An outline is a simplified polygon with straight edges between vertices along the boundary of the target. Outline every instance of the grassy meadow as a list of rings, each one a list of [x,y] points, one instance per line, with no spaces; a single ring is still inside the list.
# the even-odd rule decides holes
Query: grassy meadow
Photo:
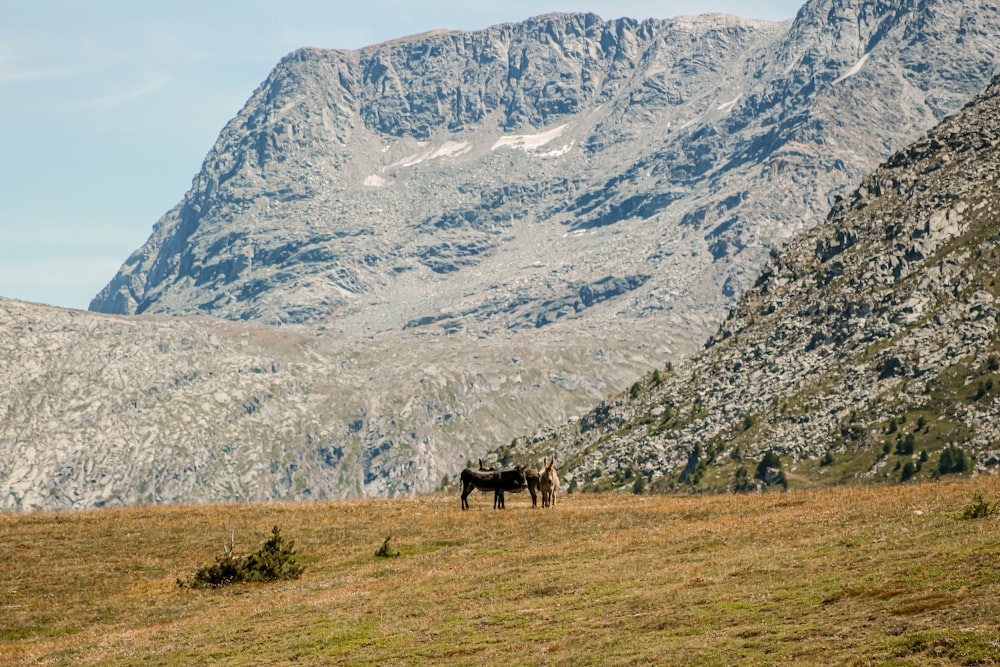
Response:
[[[560,496],[554,509],[532,509],[526,494],[509,498],[506,510],[494,512],[490,495],[471,496],[472,510],[461,512],[457,493],[388,500],[139,508],[0,516],[0,665],[651,665],[1000,665],[1000,517],[962,518],[978,493],[992,504],[1000,500],[1000,477],[982,477],[898,485],[852,486],[746,495],[689,495],[576,494]],[[295,545],[305,569],[301,579],[198,590],[177,585],[222,552],[234,533],[237,554],[258,549],[276,524]],[[375,557],[387,537],[398,558]]]

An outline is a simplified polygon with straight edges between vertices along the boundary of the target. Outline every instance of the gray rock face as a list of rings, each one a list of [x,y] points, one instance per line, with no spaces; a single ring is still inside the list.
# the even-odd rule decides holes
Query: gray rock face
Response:
[[[723,16],[607,22],[592,14],[550,15],[470,33],[441,31],[354,51],[303,49],[285,57],[223,132],[183,201],[158,222],[151,237],[92,302],[91,310],[110,313],[202,314],[268,323],[322,323],[339,331],[380,332],[423,321],[486,332],[553,319],[544,314],[602,276],[642,289],[621,309],[629,320],[670,309],[715,319],[752,280],[770,247],[819,222],[836,194],[844,194],[881,159],[983,89],[996,67],[1000,17],[992,6],[948,0],[925,3],[817,1],[807,4],[794,22],[777,24]],[[579,326],[603,331],[620,313],[588,309]]]
[[[854,474],[861,479],[900,479],[900,472],[884,468],[884,451],[902,452],[916,463],[920,449],[936,452],[953,444],[974,455],[980,469],[996,471],[1000,433],[1000,347],[996,334],[1000,318],[1000,227],[1000,190],[996,176],[1000,167],[1000,78],[985,93],[909,147],[893,155],[852,194],[835,205],[825,223],[776,252],[703,351],[669,372],[647,377],[630,392],[605,403],[575,423],[520,445],[558,452],[568,479],[593,480],[593,471],[634,471],[649,480],[677,478],[696,449],[717,466],[731,465],[734,458],[756,462],[769,449],[798,462],[815,461],[826,455],[865,458],[871,463]]]
[[[715,328],[732,302],[750,286],[772,247],[821,222],[835,195],[846,195],[872,166],[983,88],[996,66],[1000,17],[991,4],[941,0],[918,3],[813,0],[791,22],[771,23],[722,16],[607,22],[593,15],[551,15],[471,33],[437,32],[352,51],[305,49],[285,57],[221,134],[182,201],[156,223],[151,236],[93,301],[92,311],[143,316],[135,319],[76,314],[68,329],[63,314],[4,302],[11,339],[6,370],[21,378],[18,363],[42,370],[40,384],[15,383],[0,405],[8,411],[0,441],[9,461],[36,461],[0,471],[4,507],[62,507],[114,502],[397,494],[430,489],[498,443],[578,414],[672,356],[688,353]],[[188,360],[157,352],[149,321],[159,330],[226,332],[225,341],[178,334],[199,350]],[[198,368],[227,364],[194,390],[207,400],[175,400],[173,366]],[[73,363],[108,358],[111,371],[83,365],[82,379],[47,363],[63,345]],[[81,431],[72,406],[107,391]],[[35,415],[29,390],[51,396],[46,419]],[[66,459],[79,462],[60,490],[50,483]],[[241,409],[208,398],[232,383]],[[119,337],[137,350],[125,359],[107,350]],[[260,343],[247,360],[238,324]],[[151,315],[211,316],[232,322],[183,318],[173,324]],[[931,250],[920,237],[900,261]],[[204,461],[178,469],[196,448]],[[152,392],[163,400],[118,402]]]

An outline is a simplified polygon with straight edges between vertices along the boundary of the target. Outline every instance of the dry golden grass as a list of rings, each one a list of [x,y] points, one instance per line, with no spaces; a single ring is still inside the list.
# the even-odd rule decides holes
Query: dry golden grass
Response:
[[[384,501],[149,508],[72,513],[0,516],[0,665],[289,665],[364,664],[765,665],[935,665],[1000,663],[1000,521],[996,517],[968,520],[959,517],[976,492],[993,501],[1000,497],[1000,479],[985,478],[878,487],[845,487],[778,494],[697,496],[563,495],[554,509],[531,509],[523,497],[512,498],[506,511],[493,511],[487,495],[473,496],[473,511],[461,512],[457,493]],[[214,559],[235,529],[238,553],[258,549],[276,524],[295,543],[307,566],[301,580],[209,590],[183,589],[175,583]],[[389,535],[400,558],[375,558],[375,553]]]

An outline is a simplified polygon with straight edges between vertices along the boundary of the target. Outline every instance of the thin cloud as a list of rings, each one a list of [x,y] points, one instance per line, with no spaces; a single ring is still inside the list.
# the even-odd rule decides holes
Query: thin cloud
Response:
[[[0,70],[0,83],[30,83],[54,79],[71,77],[79,74],[81,70],[78,68],[64,67],[53,67],[49,68],[15,70]]]
[[[165,87],[169,81],[169,76],[164,72],[128,88],[122,89],[109,94],[80,102],[77,106],[80,109],[105,109],[125,105],[157,92]]]

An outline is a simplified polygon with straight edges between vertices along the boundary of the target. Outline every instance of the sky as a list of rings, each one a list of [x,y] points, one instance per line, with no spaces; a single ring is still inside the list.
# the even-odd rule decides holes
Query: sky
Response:
[[[83,310],[129,256],[147,240],[156,221],[183,198],[217,136],[284,55],[303,46],[352,49],[434,29],[475,30],[551,12],[591,11],[605,18],[662,18],[714,12],[778,21],[793,18],[804,0],[529,0],[478,2],[466,0],[164,0],[157,2],[129,0],[0,0],[0,296]]]

